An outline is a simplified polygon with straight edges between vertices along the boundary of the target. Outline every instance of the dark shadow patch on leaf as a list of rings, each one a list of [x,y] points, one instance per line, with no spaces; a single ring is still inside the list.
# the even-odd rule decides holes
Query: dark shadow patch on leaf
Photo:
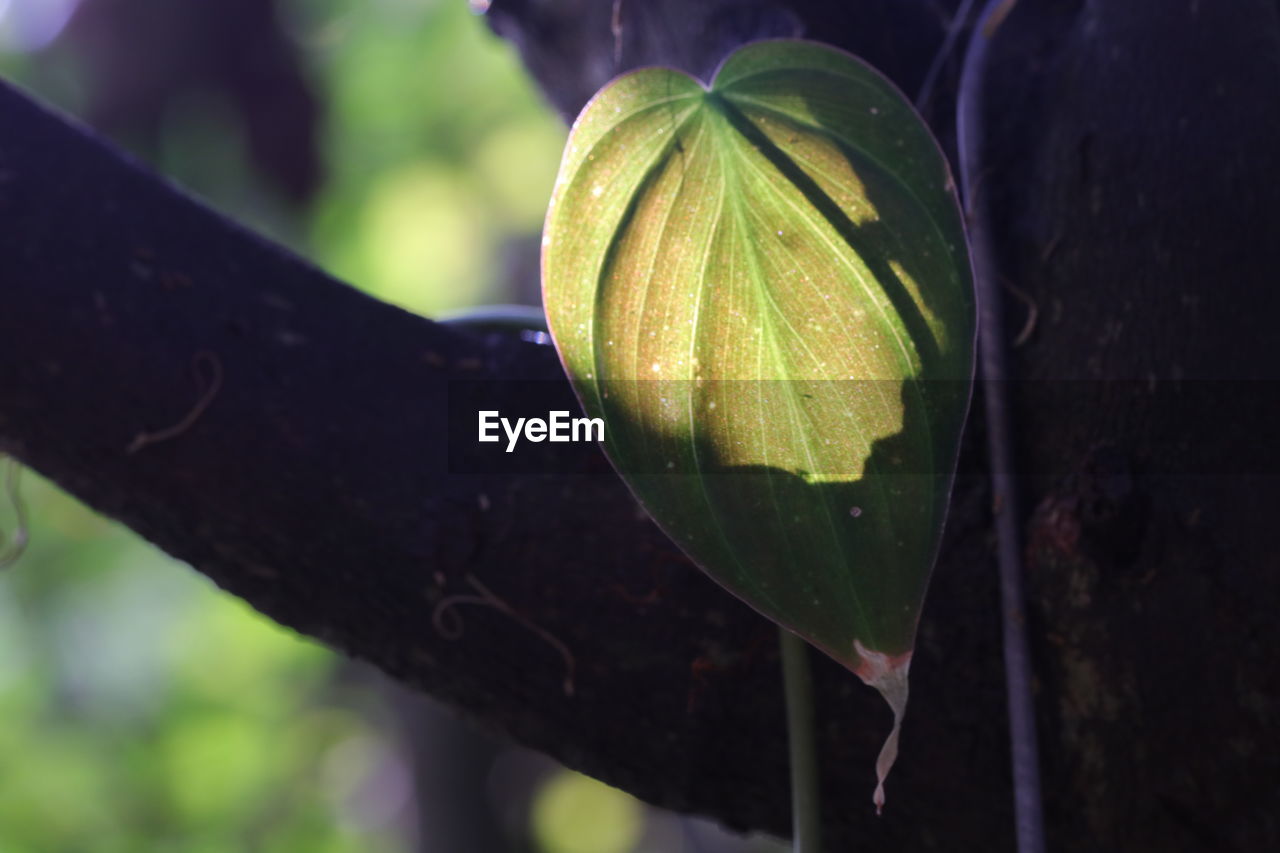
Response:
[[[715,579],[764,615],[791,627],[849,668],[857,666],[852,640],[894,654],[910,649],[941,534],[965,406],[953,407],[932,422],[958,438],[927,467],[921,467],[918,442],[928,415],[922,396],[902,383],[900,392],[904,413],[902,430],[873,442],[862,476],[784,470],[776,466],[735,464],[722,449],[701,438],[639,422],[621,406],[610,409],[607,439],[610,457],[642,504],[652,510],[656,523],[700,565],[716,566]],[[693,384],[645,380],[616,380],[602,385],[612,398],[625,393],[650,397],[697,393]],[[692,443],[700,469],[683,464],[670,470],[638,448],[674,447]],[[967,400],[960,383],[937,395]],[[725,529],[732,544],[708,534],[717,524]],[[618,387],[634,382],[654,386],[647,392]],[[739,566],[749,567],[751,579],[733,576],[740,571]],[[765,594],[769,602],[751,598],[753,588]],[[886,498],[885,490],[901,489],[900,496]],[[828,481],[815,481],[814,474],[829,476]],[[785,382],[772,382],[782,394]]]

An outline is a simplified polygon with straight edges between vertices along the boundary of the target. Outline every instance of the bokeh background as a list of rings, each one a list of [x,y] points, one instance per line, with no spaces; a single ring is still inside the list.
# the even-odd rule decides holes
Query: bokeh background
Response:
[[[773,841],[732,837],[706,822],[665,814],[531,752],[489,738],[421,696],[276,625],[112,522],[91,512],[40,478],[0,462],[0,553],[22,532],[30,541],[23,556],[0,575],[0,853],[72,851],[282,851],[628,853],[760,853],[782,849]],[[464,0],[0,0],[0,75],[81,120],[212,206],[380,298],[432,317],[483,303],[536,303],[538,233],[567,131],[527,81],[511,48],[492,36]]]

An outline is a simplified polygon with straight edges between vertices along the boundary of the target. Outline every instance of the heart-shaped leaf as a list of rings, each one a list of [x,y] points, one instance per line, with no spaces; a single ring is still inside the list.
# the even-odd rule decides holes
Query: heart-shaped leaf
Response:
[[[771,41],[746,46],[726,60],[709,88],[678,70],[644,69],[617,79],[587,104],[569,139],[543,237],[544,299],[556,346],[588,414],[605,418],[607,454],[651,516],[706,572],[757,610],[801,635],[882,691],[895,710],[895,727],[877,765],[881,782],[893,760],[917,622],[942,528],[973,373],[974,303],[964,232],[948,167],[930,132],[898,91],[879,74],[849,54],[811,42]]]

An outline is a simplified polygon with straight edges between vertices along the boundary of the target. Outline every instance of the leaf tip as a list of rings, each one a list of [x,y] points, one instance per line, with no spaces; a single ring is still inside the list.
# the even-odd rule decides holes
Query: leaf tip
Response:
[[[876,762],[877,785],[873,797],[877,815],[881,814],[885,801],[884,782],[897,757],[899,735],[908,697],[908,674],[913,651],[891,656],[885,653],[868,649],[856,638],[853,646],[861,662],[853,672],[865,683],[880,692],[892,710],[894,717],[893,726],[883,745]]]

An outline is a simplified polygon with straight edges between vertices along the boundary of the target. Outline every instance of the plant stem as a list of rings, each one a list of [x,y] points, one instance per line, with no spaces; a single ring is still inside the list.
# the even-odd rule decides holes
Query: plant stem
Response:
[[[963,0],[955,13],[942,43],[930,66],[914,102],[917,111],[923,114],[927,111],[937,79],[953,50],[960,34],[968,25],[974,0]]]
[[[819,796],[814,731],[814,717],[808,643],[790,631],[780,626],[779,630],[787,719],[793,823],[793,853],[821,853]]]
[[[957,102],[957,140],[959,164],[980,313],[979,324],[980,377],[983,382],[1000,579],[1003,642],[1018,853],[1045,853],[1041,784],[1030,656],[1025,616],[1026,611],[1017,479],[1013,453],[1013,424],[1007,393],[1009,373],[996,255],[989,226],[986,198],[977,191],[985,156],[985,90],[989,41],[1017,0],[988,0],[972,34],[962,71]]]

